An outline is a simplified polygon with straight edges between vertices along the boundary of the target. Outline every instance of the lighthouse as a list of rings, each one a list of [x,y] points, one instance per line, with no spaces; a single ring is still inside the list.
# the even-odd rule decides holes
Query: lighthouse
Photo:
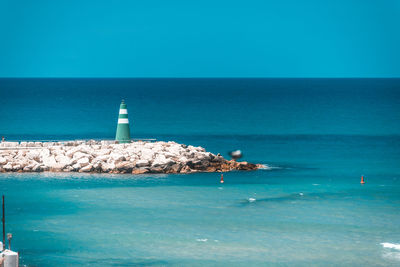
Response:
[[[118,122],[116,134],[116,141],[119,141],[119,143],[130,143],[131,139],[130,136],[130,132],[128,116],[127,106],[124,101],[125,100],[122,100],[119,111]]]

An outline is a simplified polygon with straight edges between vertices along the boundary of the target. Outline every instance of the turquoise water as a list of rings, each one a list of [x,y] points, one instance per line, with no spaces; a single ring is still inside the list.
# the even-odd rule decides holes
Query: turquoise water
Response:
[[[208,150],[226,156],[229,150],[241,148],[247,161],[269,164],[270,168],[253,172],[225,172],[225,183],[221,186],[218,174],[202,173],[187,175],[145,175],[21,174],[0,174],[0,191],[7,196],[7,231],[14,234],[12,247],[20,252],[22,263],[29,266],[96,266],[100,265],[133,266],[290,266],[399,266],[400,250],[384,247],[381,243],[400,244],[400,177],[399,80],[136,80],[0,80],[1,103],[0,133],[9,139],[40,139],[113,138],[121,93],[128,104],[134,136],[156,138],[203,146]],[[360,186],[360,177],[363,173],[367,183]]]

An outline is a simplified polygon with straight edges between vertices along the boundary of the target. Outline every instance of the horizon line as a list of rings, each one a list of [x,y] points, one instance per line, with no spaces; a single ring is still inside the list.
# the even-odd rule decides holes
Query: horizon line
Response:
[[[400,75],[399,77],[288,77],[260,77],[256,76],[252,77],[156,77],[158,76],[150,77],[130,77],[124,76],[118,77],[98,77],[94,76],[92,77],[88,76],[82,77],[28,77],[20,76],[22,77],[4,77],[0,76],[0,79],[400,79]]]

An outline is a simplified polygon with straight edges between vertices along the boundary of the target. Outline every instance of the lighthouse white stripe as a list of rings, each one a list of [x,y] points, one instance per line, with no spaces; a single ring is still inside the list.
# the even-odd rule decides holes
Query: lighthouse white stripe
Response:
[[[128,113],[127,109],[120,109],[119,112],[119,114],[128,114]]]
[[[126,118],[119,118],[118,120],[118,124],[128,124],[129,122],[130,121]]]

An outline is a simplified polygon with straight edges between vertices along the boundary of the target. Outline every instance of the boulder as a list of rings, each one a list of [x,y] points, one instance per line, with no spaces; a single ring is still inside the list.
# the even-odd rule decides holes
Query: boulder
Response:
[[[55,159],[57,162],[57,163],[61,164],[65,166],[71,164],[72,160],[68,157],[63,155],[58,155],[60,156],[56,156]]]
[[[143,174],[148,173],[151,171],[147,168],[137,168],[132,170],[132,174]]]
[[[182,167],[180,164],[174,164],[170,166],[168,166],[164,169],[166,173],[179,173]]]
[[[77,162],[77,164],[78,164],[82,167],[88,166],[90,161],[89,162],[89,158],[85,157],[80,158]]]
[[[189,166],[185,165],[185,166],[181,168],[180,173],[188,173],[192,172],[191,168]]]
[[[32,171],[32,167],[29,166],[25,166],[23,169],[24,172],[28,172]]]
[[[12,163],[10,162],[7,163],[7,164],[3,166],[3,169],[7,171],[12,171],[13,169]]]
[[[43,157],[41,162],[46,166],[48,166],[50,168],[54,167],[57,163],[57,161],[56,161],[54,156],[46,156],[44,157]]]
[[[77,163],[73,165],[72,166],[73,170],[78,171],[81,167],[82,166],[78,163]]]
[[[149,167],[149,172],[152,173],[163,173],[164,171],[165,170],[161,167],[151,167],[150,169]]]
[[[150,165],[150,162],[147,160],[137,160],[136,163],[136,167],[145,167]]]
[[[111,157],[108,155],[99,155],[101,156],[97,156],[94,160],[101,161],[107,162],[106,161]]]
[[[151,161],[154,157],[154,152],[152,150],[148,149],[145,149],[145,148],[141,150],[141,154],[140,159],[143,160]]]
[[[49,157],[50,155],[50,150],[46,148],[45,149],[41,149],[39,153],[41,158],[45,157]]]
[[[40,151],[38,150],[29,150],[31,151],[27,152],[26,156],[28,159],[32,159],[38,161],[39,161],[40,157]]]
[[[131,173],[133,169],[136,166],[131,162],[120,162],[116,164],[115,167],[117,170],[123,173]]]
[[[90,172],[93,168],[94,167],[90,164],[84,167],[80,168],[79,172]]]
[[[123,153],[111,153],[110,156],[114,161],[114,162],[118,162],[123,161],[125,160],[125,156],[123,155],[121,154]]]
[[[158,155],[160,156],[157,156],[154,160],[152,164],[152,167],[156,167],[161,166],[171,165],[175,163],[175,161],[169,158],[168,159],[164,156],[162,155]]]
[[[86,157],[86,158],[90,156],[89,155],[85,153],[83,153],[79,151],[77,153],[76,151],[73,155],[73,159],[79,160],[80,159]]]
[[[36,163],[32,169],[32,171],[36,172],[40,172],[41,170],[41,165],[42,164],[38,163],[37,164]]]
[[[21,165],[20,164],[16,164],[12,166],[12,170],[15,171],[19,171],[21,169]]]

